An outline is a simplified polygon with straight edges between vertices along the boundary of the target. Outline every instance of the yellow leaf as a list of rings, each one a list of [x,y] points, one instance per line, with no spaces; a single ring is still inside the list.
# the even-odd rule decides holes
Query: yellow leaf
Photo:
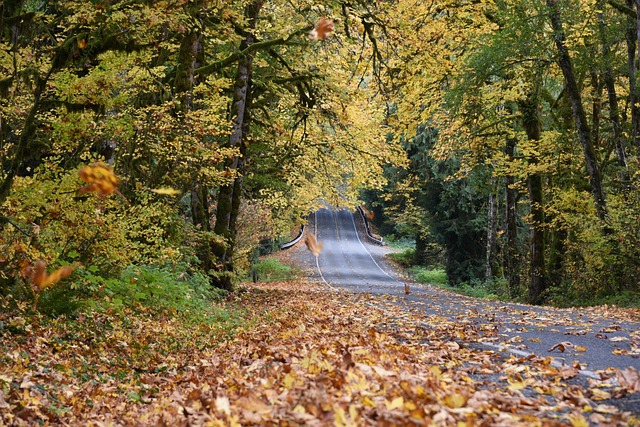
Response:
[[[595,388],[591,389],[592,397],[593,400],[606,400],[611,398],[611,394],[609,392]]]
[[[444,397],[443,402],[447,407],[454,409],[463,407],[467,401],[467,397],[457,392],[454,392]]]
[[[589,427],[589,424],[587,420],[580,414],[569,415],[569,420],[571,424],[572,427]]]
[[[390,403],[389,401],[385,399],[385,405],[387,410],[390,410],[402,408],[404,405],[404,400],[402,396],[401,396],[394,398]]]
[[[152,189],[151,191],[157,194],[165,195],[174,196],[181,194],[182,193],[178,190],[173,188],[169,188],[168,187],[164,188]]]
[[[290,389],[295,385],[296,381],[296,379],[294,375],[291,374],[293,373],[287,373],[284,378],[282,382],[284,387],[288,389]]]

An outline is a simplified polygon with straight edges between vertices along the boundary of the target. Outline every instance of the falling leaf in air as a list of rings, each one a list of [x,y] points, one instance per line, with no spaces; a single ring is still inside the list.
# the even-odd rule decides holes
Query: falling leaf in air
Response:
[[[151,191],[157,194],[173,196],[179,195],[180,191],[176,189],[166,187],[168,188],[164,188],[152,189]]]
[[[404,285],[405,293],[406,294],[410,294],[410,285],[405,283]]]
[[[361,207],[361,208],[363,212],[365,217],[370,220],[373,220],[375,216],[374,212],[370,211],[364,207]]]
[[[309,34],[309,38],[313,40],[324,40],[330,33],[334,31],[334,24],[332,20],[325,17],[321,17],[317,22],[315,27]]]
[[[79,174],[81,179],[89,184],[79,189],[79,193],[81,194],[95,191],[102,197],[118,192],[117,187],[119,181],[110,167],[101,163],[93,163],[95,164],[86,166],[80,169]]]
[[[309,233],[305,239],[305,243],[310,252],[315,256],[319,256],[323,245],[323,243],[318,243],[314,235]]]
[[[37,260],[33,265],[29,265],[21,272],[37,286],[39,291],[41,291],[67,277],[74,271],[77,266],[75,265],[62,267],[49,274],[46,271],[46,263],[41,260]]]

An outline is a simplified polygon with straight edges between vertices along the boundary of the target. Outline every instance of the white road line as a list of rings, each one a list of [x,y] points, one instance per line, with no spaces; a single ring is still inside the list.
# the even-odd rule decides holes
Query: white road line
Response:
[[[390,278],[400,283],[398,280],[393,277],[388,273],[377,263],[372,255],[364,245],[359,237],[359,235],[355,222],[354,215],[351,215],[351,217],[355,232],[355,234],[359,242],[365,251],[370,257],[376,266],[386,275]]]
[[[334,286],[329,283],[325,278],[321,270],[319,263],[319,256],[316,256],[315,259],[317,268],[321,278],[324,283],[330,287],[330,288],[335,289]],[[314,235],[316,236],[318,235],[317,230],[317,223],[318,225],[317,218],[317,210],[314,214]]]
[[[520,357],[528,358],[530,356],[535,355],[532,353],[495,344],[486,342],[480,342],[476,341],[470,343],[476,343],[502,352],[506,351]],[[356,232],[356,236],[359,242],[375,264],[385,275],[396,281],[398,281],[387,273],[375,260],[372,255],[364,245],[359,237],[355,221],[352,214],[352,220],[354,228]],[[600,380],[601,376],[594,371],[578,369],[579,374],[589,378]],[[316,265],[323,282],[332,289],[338,289],[325,279],[319,264],[319,257],[316,257]],[[551,365],[559,369],[560,369],[566,365],[552,356],[552,358]],[[380,309],[387,314],[392,315],[385,307],[376,305],[365,301],[364,304],[374,308]],[[317,210],[314,214],[314,233],[317,237]],[[423,328],[427,325],[423,324]]]

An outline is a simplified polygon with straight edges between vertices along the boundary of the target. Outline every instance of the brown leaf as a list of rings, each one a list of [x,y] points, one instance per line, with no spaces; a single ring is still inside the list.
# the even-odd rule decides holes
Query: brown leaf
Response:
[[[315,256],[319,256],[323,246],[323,243],[318,243],[314,235],[309,233],[305,239],[305,243],[310,252]]]
[[[626,389],[631,392],[640,392],[640,377],[639,373],[634,367],[629,367],[623,370],[618,370],[616,374],[616,379],[620,385]]]
[[[324,40],[330,33],[334,31],[335,26],[332,20],[325,17],[321,17],[317,22],[315,28],[309,34],[309,38],[313,40],[317,39],[320,40]]]
[[[579,371],[576,367],[572,366],[565,366],[560,369],[560,370],[558,374],[562,379],[567,379],[572,378],[578,375]]]
[[[405,283],[404,285],[405,293],[405,294],[409,294],[410,292],[410,285]]]
[[[566,341],[567,342],[561,342],[555,345],[548,350],[548,353],[557,349],[561,352],[565,352],[566,348],[567,347],[571,347],[574,345],[570,342]]]
[[[347,370],[355,366],[352,355],[347,348],[345,351],[342,358],[342,366],[343,370]]]

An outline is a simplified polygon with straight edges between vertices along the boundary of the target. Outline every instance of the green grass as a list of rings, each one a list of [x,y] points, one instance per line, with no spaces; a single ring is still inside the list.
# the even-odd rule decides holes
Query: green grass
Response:
[[[274,258],[265,258],[254,265],[253,268],[258,281],[270,282],[271,281],[284,281],[297,279],[300,275],[298,270],[293,268],[290,266],[283,264],[278,260]]]
[[[446,273],[443,269],[431,269],[424,267],[413,266],[410,271],[412,276],[416,281],[420,283],[442,285],[447,285],[448,279]]]

